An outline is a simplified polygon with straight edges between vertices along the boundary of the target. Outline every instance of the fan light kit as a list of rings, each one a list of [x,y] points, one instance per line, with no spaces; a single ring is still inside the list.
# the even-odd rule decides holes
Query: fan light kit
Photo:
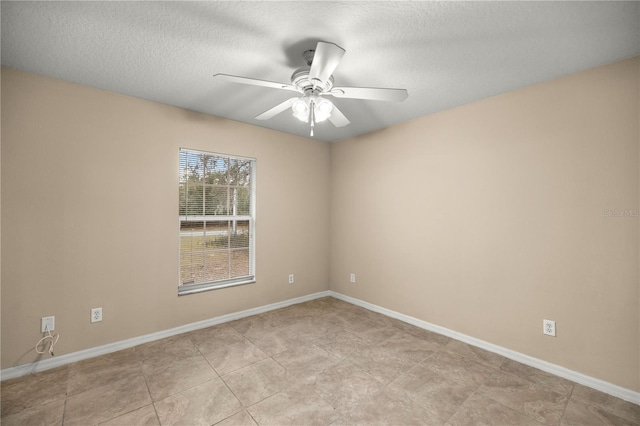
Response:
[[[332,75],[345,52],[342,48],[332,43],[324,42],[318,42],[315,50],[307,50],[302,54],[308,66],[297,69],[291,76],[291,84],[280,83],[224,74],[217,74],[213,77],[231,82],[294,91],[299,92],[302,96],[290,98],[254,118],[258,120],[267,120],[281,113],[290,108],[294,117],[304,122],[310,123],[310,136],[314,136],[314,124],[328,120],[336,127],[343,127],[351,123],[338,108],[329,100],[323,97],[327,95],[339,98],[391,101],[400,102],[407,98],[408,94],[405,89],[351,87],[334,87],[334,79]]]
[[[329,118],[334,107],[330,100],[322,99],[318,96],[304,97],[304,96],[294,100],[291,107],[293,112],[293,116],[302,121],[307,122],[311,121],[311,131],[310,136],[313,136],[314,123],[321,122]]]

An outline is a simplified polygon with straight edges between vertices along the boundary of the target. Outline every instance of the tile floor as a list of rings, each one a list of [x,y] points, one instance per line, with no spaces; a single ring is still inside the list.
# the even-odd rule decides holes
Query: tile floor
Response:
[[[332,298],[324,298],[169,338],[1,383],[1,421],[2,425],[238,425],[558,425],[640,425],[640,407],[491,353]]]

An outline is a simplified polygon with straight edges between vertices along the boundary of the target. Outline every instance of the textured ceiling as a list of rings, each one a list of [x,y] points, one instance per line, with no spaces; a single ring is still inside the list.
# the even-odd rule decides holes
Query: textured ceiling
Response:
[[[407,88],[410,97],[402,103],[331,98],[352,123],[339,129],[324,121],[316,127],[316,139],[335,141],[529,85],[640,54],[640,2],[122,2],[1,2],[2,65],[303,136],[308,136],[308,126],[285,112],[268,121],[257,121],[253,117],[290,97],[292,92],[216,81],[212,74],[223,73],[288,83],[292,71],[304,65],[301,52],[314,47],[318,40],[336,43],[347,51],[334,74],[336,86],[353,86]]]

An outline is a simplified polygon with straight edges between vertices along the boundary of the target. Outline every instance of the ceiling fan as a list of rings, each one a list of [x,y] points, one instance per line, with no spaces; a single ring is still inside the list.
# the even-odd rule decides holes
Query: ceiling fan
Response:
[[[334,79],[332,75],[346,51],[335,44],[320,41],[314,50],[307,50],[302,54],[308,66],[295,70],[291,77],[291,84],[281,83],[224,74],[214,74],[215,78],[234,83],[245,84],[299,92],[302,96],[292,97],[255,117],[258,120],[266,120],[291,108],[293,116],[304,122],[310,122],[311,129],[310,136],[314,134],[314,124],[328,119],[335,127],[343,127],[350,123],[343,113],[328,99],[323,97],[327,95],[339,98],[361,99],[387,101],[402,101],[407,98],[408,92],[404,89],[352,87],[334,87]]]

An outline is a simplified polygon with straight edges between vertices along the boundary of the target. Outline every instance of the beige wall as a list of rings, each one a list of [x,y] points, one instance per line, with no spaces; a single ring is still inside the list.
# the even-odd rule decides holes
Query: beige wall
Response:
[[[41,316],[54,315],[60,338],[57,354],[68,353],[326,289],[333,290],[636,390],[640,390],[640,258],[638,217],[605,217],[604,210],[638,210],[640,194],[639,153],[639,64],[636,58],[498,96],[332,145],[8,69],[2,68],[1,220],[2,224],[2,369],[33,361]],[[258,158],[257,284],[177,297],[177,243],[176,228],[178,148],[182,146]],[[541,332],[542,318],[557,320],[558,337],[544,337]],[[89,324],[89,309],[99,306],[104,308],[104,322]],[[296,285],[287,284],[287,274],[296,273]],[[357,284],[348,283],[348,273],[357,273]]]
[[[637,391],[640,390],[639,321],[639,240],[638,217],[605,217],[604,210],[639,210],[639,62],[635,58],[526,88],[334,144],[331,153],[331,289]],[[542,318],[557,321],[557,338],[542,336]],[[349,272],[356,273],[357,283],[349,284]]]
[[[55,315],[60,340],[56,348],[59,355],[328,289],[329,259],[329,172],[330,148],[328,144],[4,68],[2,72],[2,159],[2,369],[33,361],[42,316]],[[177,176],[179,146],[257,158],[257,280],[255,284],[177,297]],[[103,307],[103,323],[89,323],[90,308]],[[288,273],[295,273],[295,285],[287,284]]]

